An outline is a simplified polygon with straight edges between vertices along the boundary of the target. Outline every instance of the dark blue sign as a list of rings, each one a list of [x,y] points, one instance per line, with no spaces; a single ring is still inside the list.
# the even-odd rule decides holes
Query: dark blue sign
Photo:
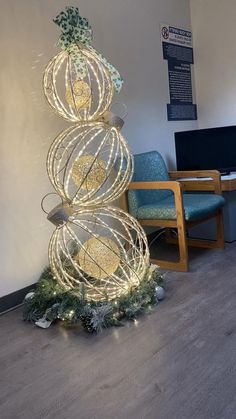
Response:
[[[193,102],[192,88],[191,69],[191,64],[193,64],[193,48],[188,47],[166,42],[162,42],[163,48],[163,58],[168,61],[169,88],[170,96],[170,104],[167,104],[167,111],[168,121],[197,120],[197,106]]]
[[[189,47],[184,46],[176,45],[166,42],[162,42],[163,54],[163,58],[167,60],[177,60],[184,63],[188,63],[192,64],[194,63],[193,56],[193,49]]]
[[[171,104],[167,104],[167,111],[168,121],[180,121],[193,120],[197,120],[197,108],[196,104],[184,105],[177,104],[175,105]]]
[[[170,95],[170,100],[171,104],[175,104],[175,105],[184,103],[188,104],[192,104],[192,90],[191,69],[190,64],[181,62],[176,60],[169,60],[168,63],[169,85]]]

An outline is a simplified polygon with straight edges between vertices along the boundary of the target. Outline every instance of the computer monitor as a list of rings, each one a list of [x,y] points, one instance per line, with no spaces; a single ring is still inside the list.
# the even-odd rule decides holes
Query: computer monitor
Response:
[[[227,174],[233,171],[236,171],[236,126],[228,126],[222,127],[178,132],[175,133],[175,142],[176,156],[177,170],[204,170],[217,169],[222,173]]]

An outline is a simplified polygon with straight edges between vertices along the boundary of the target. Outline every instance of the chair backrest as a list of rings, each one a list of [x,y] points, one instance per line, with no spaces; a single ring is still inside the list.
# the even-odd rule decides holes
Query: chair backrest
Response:
[[[135,155],[134,156],[134,173],[132,181],[135,182],[156,181],[160,181],[169,180],[169,177],[166,165],[161,155],[156,151],[152,151]],[[137,211],[140,206],[148,204],[152,204],[164,199],[172,194],[172,192],[168,190],[128,190],[128,201],[129,211],[133,216],[137,216]]]

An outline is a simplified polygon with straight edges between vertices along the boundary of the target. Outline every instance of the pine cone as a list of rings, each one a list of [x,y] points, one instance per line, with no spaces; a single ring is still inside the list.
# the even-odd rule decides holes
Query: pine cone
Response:
[[[91,322],[92,317],[93,317],[92,313],[88,313],[90,314],[80,316],[81,323],[85,330],[89,333],[94,333],[96,330],[93,326]]]

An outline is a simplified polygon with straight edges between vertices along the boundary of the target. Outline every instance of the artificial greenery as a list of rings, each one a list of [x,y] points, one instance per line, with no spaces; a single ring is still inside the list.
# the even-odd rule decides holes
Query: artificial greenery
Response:
[[[52,322],[59,319],[70,324],[81,323],[84,328],[89,332],[97,332],[106,327],[113,326],[122,326],[122,319],[135,319],[141,313],[149,309],[158,303],[158,299],[156,295],[156,287],[164,285],[164,277],[156,266],[151,265],[147,271],[146,275],[139,287],[131,289],[128,293],[112,301],[92,302],[88,302],[84,297],[81,289],[77,291],[73,290],[67,291],[61,286],[57,282],[53,277],[51,270],[48,268],[43,272],[35,289],[25,299],[24,303],[23,316],[24,320],[35,322],[39,321],[39,319]]]

